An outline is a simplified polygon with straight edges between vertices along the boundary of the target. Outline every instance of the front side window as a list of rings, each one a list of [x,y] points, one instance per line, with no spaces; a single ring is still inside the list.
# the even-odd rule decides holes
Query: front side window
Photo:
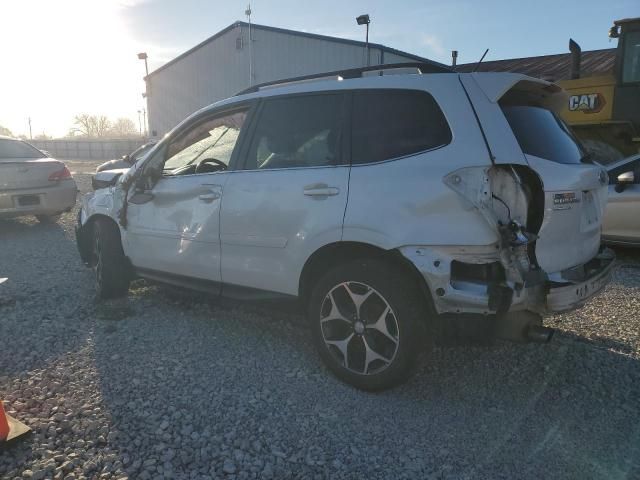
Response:
[[[168,145],[163,170],[164,175],[180,175],[223,170],[228,167],[231,157],[247,115],[247,109],[228,113],[205,120],[199,123],[179,136]]]
[[[640,31],[636,32],[630,32],[625,34],[624,44],[623,67],[623,83],[627,83],[640,82]]]
[[[0,159],[31,159],[44,158],[46,155],[30,145],[22,141],[9,139],[0,139]]]
[[[344,96],[340,94],[325,94],[321,95],[299,96],[278,98],[266,101],[259,117],[247,157],[246,169],[268,169],[314,167],[338,165],[340,161]]]
[[[563,121],[551,111],[543,107],[532,105],[507,105],[502,105],[503,112],[517,140],[520,147],[524,153],[559,163],[568,164],[581,163],[586,154],[579,142]]]
[[[376,90],[354,93],[352,124],[352,163],[357,164],[378,162],[414,154],[446,145],[451,142],[452,135],[443,113],[433,97],[426,92],[418,91]]]

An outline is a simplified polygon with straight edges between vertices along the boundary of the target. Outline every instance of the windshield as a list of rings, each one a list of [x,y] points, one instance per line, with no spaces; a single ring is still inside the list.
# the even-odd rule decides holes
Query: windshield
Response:
[[[47,156],[34,147],[26,143],[19,140],[7,139],[0,139],[0,159],[26,159],[43,158]]]
[[[155,144],[156,143],[148,143],[144,145],[143,145],[131,153],[130,157],[133,162],[137,161],[140,158],[148,152]]]
[[[624,41],[625,45],[624,49],[623,64],[623,83],[627,83],[640,82],[640,31],[636,32],[630,32],[626,34]]]
[[[509,105],[503,105],[502,109],[522,150],[526,154],[533,155],[541,158],[559,163],[568,164],[580,163],[586,159],[586,154],[579,142],[563,121],[551,111],[537,106]]]

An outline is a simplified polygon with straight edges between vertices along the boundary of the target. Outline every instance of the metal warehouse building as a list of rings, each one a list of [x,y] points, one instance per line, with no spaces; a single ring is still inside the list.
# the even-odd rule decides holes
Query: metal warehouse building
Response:
[[[236,22],[149,74],[146,78],[149,130],[152,136],[162,136],[191,113],[214,102],[228,97],[252,85],[292,77],[367,65],[366,43],[362,42],[240,22]],[[418,61],[431,62],[424,58],[377,44],[369,43],[370,65]]]

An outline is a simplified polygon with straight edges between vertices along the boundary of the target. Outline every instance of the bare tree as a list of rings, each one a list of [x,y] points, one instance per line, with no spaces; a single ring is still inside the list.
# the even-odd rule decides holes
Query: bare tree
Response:
[[[108,135],[111,127],[111,122],[106,116],[102,115],[79,114],[74,117],[74,126],[70,129],[69,136],[83,136],[92,138],[99,137],[104,137]]]
[[[0,135],[9,136],[13,136],[11,130],[5,127],[0,125]]]
[[[114,138],[123,138],[127,137],[138,136],[139,134],[135,124],[131,119],[124,117],[117,119],[112,125],[110,131],[110,136]]]

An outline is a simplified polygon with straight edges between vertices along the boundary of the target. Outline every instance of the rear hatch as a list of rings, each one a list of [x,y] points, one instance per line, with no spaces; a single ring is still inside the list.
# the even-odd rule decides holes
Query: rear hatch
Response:
[[[56,184],[49,180],[50,175],[63,169],[64,165],[58,161],[46,158],[47,159],[0,159],[0,191],[32,189],[51,187]]]
[[[544,213],[536,244],[536,257],[540,266],[549,273],[558,272],[585,263],[594,257],[599,250],[602,218],[607,198],[607,177],[602,168],[590,162],[589,156],[565,124],[555,113],[536,103],[511,102],[507,99],[500,104],[529,165],[539,176],[542,181],[544,192]]]
[[[605,170],[593,162],[579,142],[557,114],[568,98],[558,86],[545,81],[518,74],[489,73],[464,76],[461,80],[469,94],[490,147],[493,163],[497,165],[518,165],[530,167],[541,180],[544,200],[543,212],[535,212],[540,218],[535,251],[537,262],[544,271],[551,274],[586,263],[597,255],[600,244],[601,224],[607,197],[607,176]]]

